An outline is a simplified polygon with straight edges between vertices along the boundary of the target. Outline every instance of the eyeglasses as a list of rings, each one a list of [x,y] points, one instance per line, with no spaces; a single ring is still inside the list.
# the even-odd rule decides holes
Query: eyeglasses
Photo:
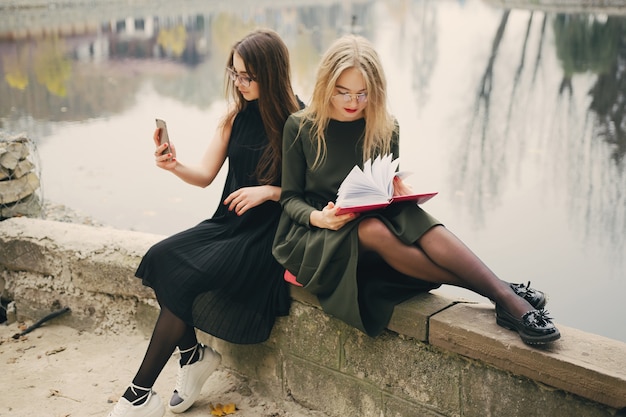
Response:
[[[341,97],[345,103],[351,103],[354,99],[359,104],[363,103],[367,101],[367,93],[359,93],[355,94],[347,93],[339,93],[331,97],[336,98]]]
[[[237,81],[242,85],[245,87],[249,87],[252,81],[254,81],[251,77],[243,75],[238,74],[233,68],[227,67],[227,71],[230,79],[234,82]]]

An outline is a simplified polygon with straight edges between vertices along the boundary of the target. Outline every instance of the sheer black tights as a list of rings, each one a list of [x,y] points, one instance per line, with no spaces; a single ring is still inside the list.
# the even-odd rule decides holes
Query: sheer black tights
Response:
[[[512,291],[507,282],[500,279],[461,241],[452,233],[443,226],[436,226],[430,229],[413,245],[402,243],[379,219],[369,218],[359,222],[358,231],[361,251],[372,251],[378,254],[393,268],[407,275],[430,282],[453,285],[466,288],[488,298],[501,305],[512,314],[520,317],[526,312],[533,309],[531,305]]]
[[[151,388],[176,348],[178,346],[180,350],[185,350],[193,347],[198,343],[194,328],[186,323],[171,312],[168,308],[161,304],[161,310],[157,320],[145,355],[139,369],[132,382],[135,386],[146,388]],[[129,387],[123,396],[131,402],[139,396]]]

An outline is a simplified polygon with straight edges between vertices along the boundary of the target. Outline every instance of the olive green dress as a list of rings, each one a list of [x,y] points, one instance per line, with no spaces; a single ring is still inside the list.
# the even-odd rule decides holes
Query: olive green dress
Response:
[[[273,245],[273,254],[278,261],[297,278],[304,288],[317,296],[324,311],[338,318],[371,336],[376,336],[387,326],[395,305],[417,294],[440,286],[401,274],[373,254],[359,255],[358,223],[368,217],[374,216],[381,219],[400,240],[407,244],[415,243],[428,229],[440,223],[414,203],[398,203],[379,211],[363,214],[337,231],[310,226],[309,219],[312,211],[322,209],[328,202],[336,200],[339,185],[355,165],[363,166],[361,139],[365,128],[365,119],[348,122],[330,121],[326,134],[327,156],[320,166],[312,168],[316,156],[315,144],[311,141],[308,125],[299,130],[300,117],[297,113],[290,116],[285,125],[283,137],[283,161],[281,203],[283,210]],[[394,158],[398,157],[398,128],[393,137],[392,151]]]

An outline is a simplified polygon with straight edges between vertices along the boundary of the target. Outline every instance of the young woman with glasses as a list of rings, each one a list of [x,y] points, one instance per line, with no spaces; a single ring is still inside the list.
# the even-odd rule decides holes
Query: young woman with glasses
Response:
[[[136,272],[137,277],[154,289],[161,310],[144,358],[134,378],[109,415],[113,417],[162,417],[166,411],[163,402],[151,388],[176,348],[180,351],[178,378],[168,406],[173,413],[181,413],[187,410],[198,397],[204,383],[220,362],[220,354],[197,342],[195,328],[232,343],[247,344],[263,342],[268,338],[276,317],[288,314],[290,300],[288,288],[282,278],[284,270],[271,255],[271,247],[281,210],[279,203],[280,189],[282,130],[288,116],[302,107],[291,87],[289,55],[286,45],[274,31],[257,29],[234,45],[227,62],[227,94],[234,102],[222,120],[198,165],[187,165],[178,160],[174,146],[159,145],[159,129],[154,134],[156,166],[172,173],[189,184],[205,187],[213,182],[224,163],[228,160],[228,172],[219,206],[212,217],[189,229],[169,237],[150,248],[143,258]]]
[[[365,161],[389,154],[399,157],[399,128],[396,120],[387,112],[386,81],[378,55],[370,43],[363,37],[348,35],[333,43],[320,62],[310,106],[287,119],[283,136],[283,174],[281,201],[283,209],[273,248],[274,257],[288,270],[286,278],[317,295],[323,310],[372,336],[377,336],[387,325],[395,305],[419,293],[447,284],[467,288],[492,300],[495,304],[497,324],[517,331],[526,344],[544,344],[558,339],[561,335],[543,308],[546,302],[545,294],[526,285],[508,283],[500,279],[467,247],[436,219],[414,203],[402,202],[373,212],[340,214],[335,202],[340,184],[356,164],[362,168]],[[397,177],[394,181],[394,196],[410,194],[411,189]]]

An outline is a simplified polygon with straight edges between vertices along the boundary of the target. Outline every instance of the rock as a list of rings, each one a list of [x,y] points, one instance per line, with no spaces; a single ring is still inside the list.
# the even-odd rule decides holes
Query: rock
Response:
[[[0,220],[11,217],[22,216],[37,217],[41,214],[42,202],[36,193],[40,186],[39,176],[35,172],[36,166],[29,158],[33,153],[34,145],[26,136],[20,135],[9,137],[4,133],[0,131]]]
[[[38,176],[34,172],[29,172],[28,174],[18,179],[5,181],[0,181],[0,204],[16,203],[31,195],[38,189],[40,184]]]
[[[31,195],[21,200],[17,203],[5,206],[0,205],[0,218],[7,218],[24,216],[29,217],[40,217],[42,210],[42,203],[40,198],[34,194]]]
[[[35,169],[35,166],[31,161],[27,159],[22,159],[24,160],[19,161],[17,165],[13,171],[13,177],[16,178],[20,178],[27,174]]]
[[[18,163],[26,158],[30,154],[29,147],[29,140],[20,136],[21,137],[9,139],[10,140],[0,144],[0,166],[9,170],[14,170]]]

